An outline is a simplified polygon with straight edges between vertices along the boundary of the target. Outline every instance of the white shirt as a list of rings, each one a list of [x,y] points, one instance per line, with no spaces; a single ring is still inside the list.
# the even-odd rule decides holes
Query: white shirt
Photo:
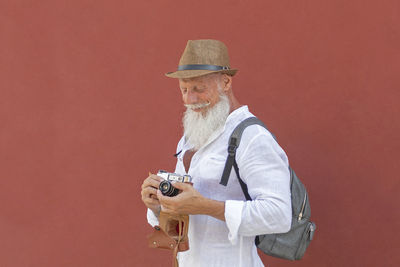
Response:
[[[179,267],[237,267],[255,267],[264,266],[257,253],[257,249],[254,243],[255,236],[261,234],[286,232],[290,229],[291,221],[291,215],[290,176],[288,168],[288,160],[285,153],[265,128],[257,125],[250,125],[243,133],[239,147],[236,153],[236,158],[242,180],[247,184],[252,201],[246,201],[233,167],[227,187],[219,184],[227,157],[228,140],[235,127],[246,118],[253,116],[245,105],[231,113],[228,117],[224,126],[213,134],[205,145],[193,155],[188,173],[186,173],[183,163],[183,154],[192,147],[186,142],[184,136],[178,143],[177,152],[182,151],[178,156],[175,172],[179,174],[188,174],[192,176],[194,188],[207,198],[225,202],[225,222],[206,215],[190,215],[188,234],[190,250],[178,253]],[[149,222],[152,226],[157,225],[158,221],[152,211],[148,210],[147,217]]]

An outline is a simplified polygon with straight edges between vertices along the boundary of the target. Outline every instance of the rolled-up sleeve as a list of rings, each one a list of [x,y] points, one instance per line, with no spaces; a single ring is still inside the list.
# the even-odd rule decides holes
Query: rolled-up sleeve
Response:
[[[241,222],[242,212],[244,204],[244,202],[243,201],[231,200],[227,200],[225,203],[225,218],[229,231],[228,238],[232,244],[236,244],[238,235],[239,227]]]
[[[241,178],[247,185],[252,201],[237,201],[227,200],[225,206],[225,217],[227,226],[229,230],[229,240],[234,243],[238,236],[254,236],[262,234],[281,233],[286,232],[290,229],[292,216],[290,186],[290,176],[287,157],[285,153],[268,132],[258,126],[253,126],[258,127],[258,134],[254,135],[254,128],[253,129],[253,137],[243,134],[242,141],[238,149],[236,157]]]
[[[147,210],[147,220],[149,224],[153,227],[159,224],[159,223],[158,219],[152,210],[148,209]]]

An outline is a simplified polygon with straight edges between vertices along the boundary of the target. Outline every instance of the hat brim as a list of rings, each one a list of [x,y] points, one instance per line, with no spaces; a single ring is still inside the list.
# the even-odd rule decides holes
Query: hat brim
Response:
[[[218,73],[227,74],[231,76],[234,76],[238,70],[236,69],[230,69],[228,70],[220,70],[216,71],[210,70],[183,70],[179,71],[171,72],[166,73],[165,75],[170,78],[180,78],[182,79],[199,77],[205,75],[213,73]]]

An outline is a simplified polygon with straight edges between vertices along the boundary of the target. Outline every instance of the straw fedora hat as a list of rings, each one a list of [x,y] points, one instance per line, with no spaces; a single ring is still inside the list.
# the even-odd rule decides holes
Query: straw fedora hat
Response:
[[[231,69],[227,47],[221,41],[215,40],[189,40],[183,53],[180,59],[177,71],[165,73],[166,76],[172,78],[192,78],[214,73],[224,73],[232,76],[236,74],[237,69]]]

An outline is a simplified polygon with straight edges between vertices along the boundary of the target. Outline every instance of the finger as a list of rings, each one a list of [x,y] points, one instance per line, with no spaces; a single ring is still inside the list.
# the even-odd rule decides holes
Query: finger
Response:
[[[170,210],[162,206],[161,207],[161,211],[164,213],[168,214],[172,214],[174,213]]]
[[[144,202],[146,205],[147,206],[156,207],[154,206],[159,206],[160,204],[158,200],[150,198],[146,199]]]
[[[160,181],[163,179],[161,177],[154,174],[153,174],[148,177],[151,177],[153,180]]]
[[[152,176],[147,177],[144,181],[142,185],[142,189],[147,187],[151,187],[158,188],[159,184],[161,180],[161,178],[155,175],[150,175]]]
[[[160,208],[161,206],[161,211],[164,212],[168,212],[168,210],[165,206],[161,204]]]
[[[148,186],[151,185],[157,184],[161,181],[160,177],[159,177],[155,175],[152,175],[148,177],[144,180],[142,187]]]
[[[172,197],[164,196],[159,189],[158,191],[157,189],[157,191],[156,195],[158,199],[160,202],[161,203],[165,204],[165,205],[169,203],[171,198]]]
[[[160,202],[162,202],[164,199],[164,197],[159,189],[158,191],[157,189],[156,194],[156,195]]]
[[[177,202],[179,202],[178,196],[168,197],[170,196],[164,196],[159,189],[158,191],[157,189],[157,197],[161,204],[165,206],[174,207],[175,207]]]
[[[142,190],[142,195],[146,197],[151,197],[149,196],[154,194],[155,196],[157,193],[157,189],[152,187],[147,187]]]
[[[190,184],[186,183],[179,182],[175,182],[174,181],[173,186],[176,188],[183,191],[187,190],[191,187],[193,187]]]
[[[156,189],[152,187],[147,187],[143,189],[141,193],[142,195],[142,199],[151,198],[152,198],[153,194],[155,197],[157,193],[157,189]]]
[[[162,212],[170,214],[174,215],[177,215],[178,213],[174,210],[170,208],[171,207],[164,205],[159,206],[161,207],[161,211],[164,211]]]

